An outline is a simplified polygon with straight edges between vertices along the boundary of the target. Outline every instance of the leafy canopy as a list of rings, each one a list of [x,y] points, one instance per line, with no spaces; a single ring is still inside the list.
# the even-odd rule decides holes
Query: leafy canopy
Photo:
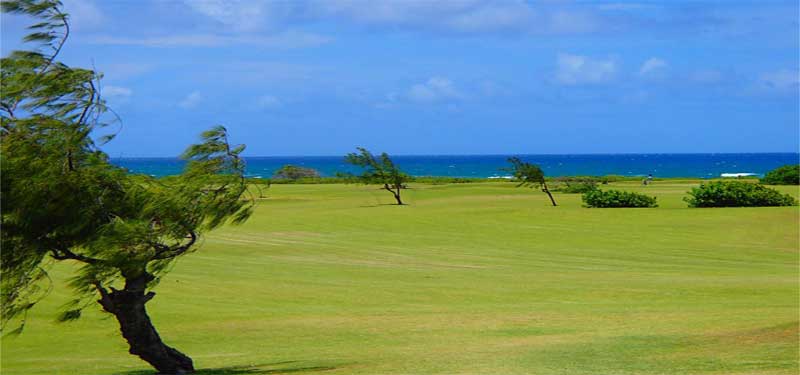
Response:
[[[515,180],[519,182],[519,186],[542,187],[545,183],[545,176],[543,171],[538,165],[525,162],[516,157],[510,157],[508,160],[512,167],[508,169],[512,174]]]

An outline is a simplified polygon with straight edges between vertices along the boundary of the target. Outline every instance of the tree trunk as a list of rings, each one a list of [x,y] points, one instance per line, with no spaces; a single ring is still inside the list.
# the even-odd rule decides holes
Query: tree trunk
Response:
[[[551,201],[551,202],[554,207],[557,206],[557,205],[551,193],[547,187],[543,182],[542,187],[542,191],[546,193]]]
[[[164,344],[151,322],[144,305],[155,296],[154,292],[145,293],[146,284],[154,277],[146,272],[141,275],[133,278],[126,278],[125,288],[121,290],[116,290],[112,288],[110,293],[98,285],[97,288],[101,295],[99,302],[104,310],[114,315],[119,322],[122,335],[130,345],[129,353],[139,356],[143,360],[147,362],[161,374],[187,374],[194,373],[193,362],[190,358],[177,350]]]
[[[402,186],[398,185],[396,187],[396,194],[394,191],[393,193],[398,205],[403,205],[403,203],[400,196],[400,191],[401,187]]]
[[[398,205],[403,205],[403,203],[400,197],[400,191],[401,187],[400,185],[396,185],[394,186],[396,190],[397,191],[393,190],[392,189],[389,185],[390,184],[384,184],[384,189],[392,193],[397,202]]]

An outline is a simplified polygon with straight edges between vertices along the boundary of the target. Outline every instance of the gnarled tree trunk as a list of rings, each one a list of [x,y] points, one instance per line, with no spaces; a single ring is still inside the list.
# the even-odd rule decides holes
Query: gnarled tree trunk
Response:
[[[130,345],[129,353],[136,355],[154,367],[161,374],[189,374],[194,372],[193,362],[190,358],[177,350],[164,344],[150,320],[145,307],[146,303],[155,296],[154,292],[145,293],[147,283],[152,280],[153,276],[145,272],[139,276],[126,279],[124,290],[116,290],[112,288],[110,293],[97,284],[97,288],[101,295],[99,302],[104,310],[114,315],[119,322],[122,335]]]

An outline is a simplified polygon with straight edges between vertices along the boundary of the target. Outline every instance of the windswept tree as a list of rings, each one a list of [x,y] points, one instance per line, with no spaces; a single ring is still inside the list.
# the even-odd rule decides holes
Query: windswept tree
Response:
[[[538,165],[525,162],[516,157],[508,158],[508,162],[511,163],[511,168],[507,169],[512,173],[515,180],[519,182],[518,187],[522,186],[526,186],[534,188],[539,188],[543,192],[547,194],[553,206],[558,206],[546,184],[544,173]]]
[[[358,153],[350,153],[345,158],[347,163],[364,168],[363,174],[359,175],[344,174],[344,177],[354,178],[365,184],[382,184],[384,189],[392,193],[398,205],[403,205],[401,198],[401,189],[405,188],[405,184],[413,179],[408,175],[399,170],[390,158],[388,154],[382,153],[379,160],[364,148],[358,147]]]
[[[48,267],[56,261],[64,261],[75,266],[76,275],[68,282],[77,294],[59,317],[62,322],[79,318],[82,311],[97,302],[102,309],[115,317],[132,353],[165,374],[194,373],[192,359],[164,343],[147,315],[146,305],[155,295],[154,289],[176,259],[193,251],[203,233],[229,222],[239,223],[247,219],[252,211],[253,199],[243,199],[247,191],[244,177],[243,146],[231,147],[225,127],[218,126],[202,134],[202,142],[187,149],[183,156],[187,163],[182,175],[161,179],[132,174],[111,164],[99,147],[100,139],[93,138],[107,122],[108,112],[98,90],[98,74],[91,70],[72,68],[55,60],[69,35],[68,16],[62,12],[60,2],[53,0],[2,1],[2,11],[30,15],[39,20],[26,40],[42,43],[37,51],[15,51],[0,61],[3,82],[0,94],[0,198],[2,225],[0,261],[2,326],[5,333],[22,333],[27,311],[46,296],[49,289]]]

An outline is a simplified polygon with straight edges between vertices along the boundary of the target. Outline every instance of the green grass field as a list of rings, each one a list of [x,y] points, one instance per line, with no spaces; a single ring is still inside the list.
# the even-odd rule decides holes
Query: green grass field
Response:
[[[580,195],[555,194],[560,206],[551,208],[545,194],[506,183],[433,185],[413,184],[404,194],[409,206],[392,206],[392,195],[373,186],[343,185],[273,185],[248,223],[209,234],[198,252],[182,258],[156,290],[157,295],[147,306],[165,342],[192,356],[201,374],[432,374],[798,374],[799,222],[798,207],[770,208],[688,209],[682,198],[693,182],[671,181],[644,187],[632,182],[613,185],[658,196],[659,209],[590,209],[581,207]],[[72,294],[63,284],[72,265],[62,264],[52,270],[57,285],[48,299],[32,311],[22,336],[2,339],[2,374],[153,374],[145,363],[130,355],[113,318],[92,306],[77,323],[54,324],[55,312]],[[781,187],[783,191],[798,195],[797,187]]]

